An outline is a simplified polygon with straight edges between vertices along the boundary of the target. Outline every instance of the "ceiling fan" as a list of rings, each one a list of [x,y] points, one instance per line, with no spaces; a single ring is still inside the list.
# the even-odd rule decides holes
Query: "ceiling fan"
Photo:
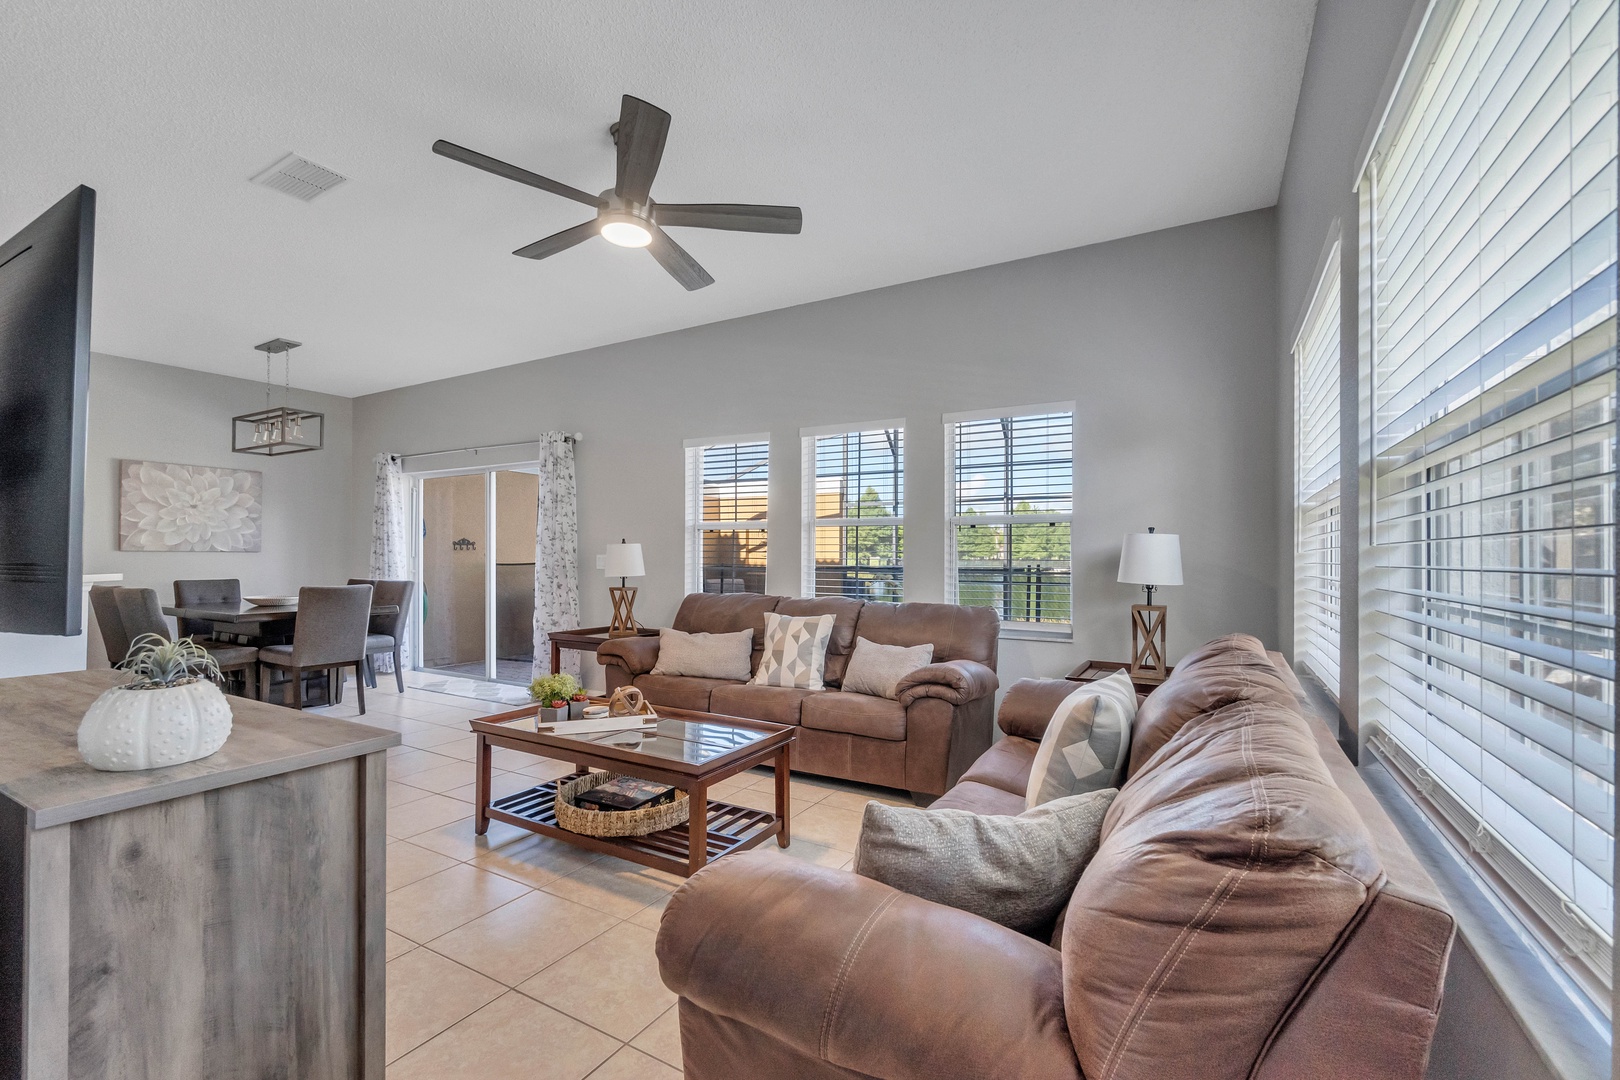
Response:
[[[751,232],[797,234],[802,227],[800,207],[739,204],[659,204],[650,199],[650,190],[664,151],[671,114],[631,95],[623,95],[620,120],[609,128],[618,149],[615,187],[595,195],[443,140],[433,143],[433,152],[494,174],[591,206],[598,212],[595,219],[557,233],[513,251],[516,256],[538,259],[549,257],[597,235],[619,246],[646,248],[666,271],[689,291],[711,285],[715,279],[664,231],[664,227],[691,227]]]

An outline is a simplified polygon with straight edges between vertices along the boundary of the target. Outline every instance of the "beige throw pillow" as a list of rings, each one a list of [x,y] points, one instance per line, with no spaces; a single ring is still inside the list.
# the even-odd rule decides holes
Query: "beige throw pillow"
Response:
[[[835,620],[835,615],[795,617],[766,613],[762,659],[752,681],[756,684],[815,690],[824,690],[823,677],[828,646]]]
[[[926,810],[867,803],[854,866],[856,872],[912,895],[978,915],[1025,934],[1048,933],[1070,899],[1081,873],[1098,850],[1103,819],[1117,791],[1107,789],[1056,800],[1014,816],[994,816],[953,809]]]
[[[858,636],[841,685],[844,691],[859,693],[890,699],[897,699],[897,684],[906,675],[931,663],[934,647],[932,643],[909,647],[881,644]]]
[[[1032,808],[1058,798],[1106,788],[1120,787],[1129,758],[1130,730],[1136,714],[1137,696],[1128,672],[1122,670],[1105,678],[1081,685],[1058,706],[1043,736],[1031,767],[1025,803]]]
[[[668,628],[659,628],[660,645],[658,656],[651,674],[747,681],[751,673],[752,629],[723,634],[688,633]]]

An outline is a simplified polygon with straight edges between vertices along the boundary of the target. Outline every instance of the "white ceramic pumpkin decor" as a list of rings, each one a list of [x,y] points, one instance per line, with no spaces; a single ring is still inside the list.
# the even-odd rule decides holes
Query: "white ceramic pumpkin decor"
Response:
[[[232,715],[226,698],[210,678],[219,676],[215,660],[188,638],[172,643],[153,635],[142,635],[132,646],[124,667],[136,677],[130,684],[108,690],[95,701],[85,715],[78,732],[78,748],[86,763],[101,771],[131,771],[164,767],[208,757],[222,747],[230,734]]]

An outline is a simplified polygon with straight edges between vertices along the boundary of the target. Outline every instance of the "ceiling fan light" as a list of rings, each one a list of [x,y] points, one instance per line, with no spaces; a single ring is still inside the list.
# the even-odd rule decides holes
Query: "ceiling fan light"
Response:
[[[652,234],[645,226],[630,220],[616,219],[606,221],[602,224],[600,232],[602,237],[615,245],[632,248],[642,248],[651,244]]]

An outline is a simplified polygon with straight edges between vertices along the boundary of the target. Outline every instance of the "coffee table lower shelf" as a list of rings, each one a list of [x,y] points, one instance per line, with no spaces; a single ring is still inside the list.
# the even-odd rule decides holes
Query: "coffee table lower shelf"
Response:
[[[642,836],[595,837],[569,831],[558,826],[555,810],[556,786],[585,774],[578,772],[490,802],[488,817],[578,846],[685,876],[689,874],[690,830],[686,823]],[[734,852],[749,849],[782,832],[780,819],[772,812],[711,800],[707,804],[707,862]]]

